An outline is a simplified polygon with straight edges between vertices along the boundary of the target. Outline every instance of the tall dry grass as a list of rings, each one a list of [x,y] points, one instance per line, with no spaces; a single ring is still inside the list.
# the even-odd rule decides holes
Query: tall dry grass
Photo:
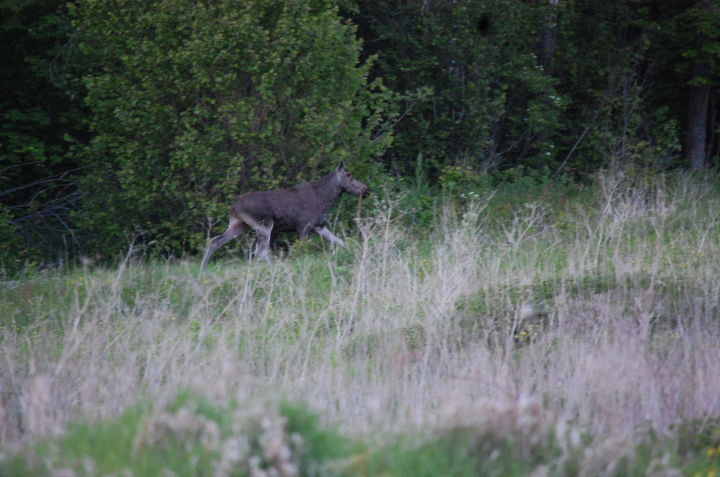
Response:
[[[60,434],[68,421],[79,416],[98,418],[116,415],[139,400],[152,400],[160,408],[182,389],[196,389],[216,400],[248,402],[280,398],[304,402],[342,430],[369,438],[400,432],[475,425],[532,438],[532,430],[551,427],[574,443],[582,431],[595,435],[594,451],[585,456],[586,470],[612,456],[620,458],[641,428],[671,435],[675,423],[692,419],[705,420],[720,415],[720,280],[720,198],[711,182],[688,178],[640,181],[609,174],[599,179],[596,190],[562,206],[530,203],[512,217],[490,220],[482,200],[461,211],[445,208],[431,237],[417,242],[404,228],[397,203],[386,199],[375,216],[358,221],[359,234],[347,250],[282,257],[267,264],[234,260],[216,263],[201,275],[195,263],[139,263],[127,259],[119,268],[30,276],[5,285],[0,355],[0,438],[6,445],[32,436]]]

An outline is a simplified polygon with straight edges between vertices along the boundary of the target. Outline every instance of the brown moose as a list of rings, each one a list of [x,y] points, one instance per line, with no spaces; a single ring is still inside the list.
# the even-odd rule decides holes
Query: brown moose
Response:
[[[256,232],[257,238],[255,253],[256,258],[268,260],[268,251],[272,232],[295,231],[304,238],[312,231],[333,244],[344,246],[344,242],[329,231],[326,226],[327,214],[330,208],[344,191],[364,198],[369,195],[369,189],[365,184],[353,178],[341,160],[336,169],[316,181],[306,182],[284,189],[248,192],[237,197],[231,207],[229,224],[225,232],[211,240],[203,256],[202,267],[206,265],[211,255],[220,247],[244,232],[248,226]]]

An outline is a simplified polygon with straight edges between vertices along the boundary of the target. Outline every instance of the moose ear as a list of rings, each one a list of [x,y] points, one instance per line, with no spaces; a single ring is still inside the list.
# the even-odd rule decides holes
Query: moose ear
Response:
[[[336,169],[339,170],[345,170],[345,165],[343,160],[340,160]]]

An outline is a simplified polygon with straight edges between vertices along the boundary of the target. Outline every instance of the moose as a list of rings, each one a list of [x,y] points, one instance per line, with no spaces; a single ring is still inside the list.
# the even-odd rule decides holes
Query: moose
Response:
[[[220,247],[244,232],[248,226],[256,232],[257,238],[255,258],[269,260],[268,251],[272,232],[295,231],[304,239],[312,231],[331,243],[343,247],[345,243],[329,231],[326,226],[327,214],[333,203],[345,192],[365,198],[369,195],[369,188],[361,182],[353,178],[345,167],[344,162],[340,161],[336,169],[316,181],[304,182],[285,189],[248,192],[237,197],[231,208],[228,228],[224,233],[213,238],[208,245],[202,260],[201,268],[207,264],[211,255]]]

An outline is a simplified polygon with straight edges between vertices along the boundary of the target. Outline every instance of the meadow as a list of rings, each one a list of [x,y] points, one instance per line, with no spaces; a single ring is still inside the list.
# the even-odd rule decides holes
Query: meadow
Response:
[[[436,202],[426,231],[412,226],[407,200],[385,191],[341,234],[349,246],[335,250],[314,240],[294,243],[267,263],[247,260],[247,241],[217,256],[203,272],[197,260],[144,260],[133,247],[115,266],[86,265],[56,270],[31,270],[3,279],[0,294],[0,475],[231,475],[274,476],[317,475],[714,475],[720,464],[720,199],[717,177],[602,174],[590,185],[562,194],[516,194],[512,203],[501,189]]]

